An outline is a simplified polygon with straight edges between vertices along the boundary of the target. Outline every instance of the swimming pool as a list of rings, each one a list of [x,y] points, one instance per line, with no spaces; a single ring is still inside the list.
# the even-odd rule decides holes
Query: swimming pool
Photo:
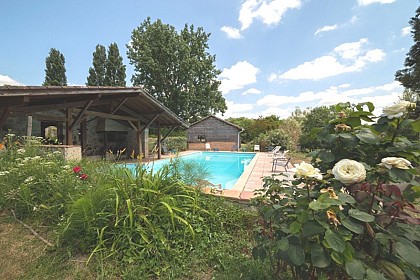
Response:
[[[199,164],[204,164],[210,174],[207,180],[216,185],[221,184],[223,189],[232,189],[235,184],[255,155],[255,153],[220,152],[198,152],[179,157],[182,159],[189,161],[193,161]],[[153,170],[155,172],[160,169],[164,165],[169,163],[170,159],[164,159],[153,162]],[[135,169],[135,164],[127,164],[126,166],[131,169]],[[148,163],[149,166],[152,163]]]

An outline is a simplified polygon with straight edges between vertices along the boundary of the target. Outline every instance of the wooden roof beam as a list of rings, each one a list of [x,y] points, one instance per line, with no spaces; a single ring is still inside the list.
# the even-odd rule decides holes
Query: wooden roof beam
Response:
[[[88,109],[93,102],[93,100],[91,100],[87,102],[86,103],[82,110],[81,110],[73,121],[69,126],[70,129],[73,129],[74,126],[77,122],[81,120],[81,119]]]
[[[137,121],[137,119],[133,117],[127,116],[118,115],[101,112],[95,111],[90,111],[86,110],[85,113],[87,115],[100,117],[105,118],[120,120],[131,121]],[[82,110],[78,109],[74,109],[75,112],[79,112]]]

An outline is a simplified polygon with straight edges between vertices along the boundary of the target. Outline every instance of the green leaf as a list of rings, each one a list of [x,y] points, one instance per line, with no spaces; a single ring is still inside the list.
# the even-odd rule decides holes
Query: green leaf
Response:
[[[277,242],[277,246],[276,246],[278,250],[282,251],[286,251],[289,247],[289,242],[287,238],[283,238],[281,239]]]
[[[405,279],[405,277],[404,273],[401,269],[400,267],[395,264],[385,260],[379,260],[378,263],[379,266],[383,271],[389,279]]]
[[[303,238],[304,238],[318,234],[323,234],[325,231],[325,229],[316,222],[314,221],[309,221],[308,223],[304,224],[302,230],[302,234]]]
[[[337,252],[333,251],[331,254],[332,259],[337,263],[341,265],[342,263],[343,265],[344,260],[343,255]]]
[[[404,182],[408,182],[411,181],[412,175],[408,172],[406,170],[395,168],[391,168],[389,172],[390,177],[396,181]]]
[[[396,242],[395,247],[397,253],[402,259],[418,268],[420,267],[420,251],[413,243],[406,239],[400,239],[402,240]]]
[[[418,120],[413,121],[411,124],[412,129],[417,132],[419,133],[420,131],[420,119],[416,119]]]
[[[331,230],[327,230],[325,233],[325,238],[326,240],[333,250],[342,253],[345,249],[346,245],[345,244],[344,238],[339,234],[336,232]]]
[[[374,217],[374,216],[362,211],[355,209],[350,209],[348,213],[349,213],[350,216],[358,220],[365,222],[373,222],[375,218]]]
[[[341,191],[338,195],[340,201],[342,201],[342,202],[351,204],[356,203],[356,200],[350,195],[345,193],[341,193]]]
[[[347,274],[353,279],[364,279],[365,273],[365,269],[362,263],[359,261],[355,259],[351,260],[353,261],[347,262],[346,262],[345,266]]]
[[[320,210],[329,208],[331,205],[330,203],[322,202],[321,202],[317,200],[313,201],[309,203],[309,208],[313,210]]]
[[[364,230],[364,226],[357,221],[350,217],[342,219],[341,218],[341,222],[343,226],[351,231],[356,233],[359,234],[363,234]]]
[[[324,162],[332,162],[336,159],[335,158],[334,154],[328,151],[324,150],[322,150],[318,155],[319,158]]]
[[[290,259],[294,265],[299,266],[303,264],[305,260],[305,253],[303,249],[298,245],[290,244],[289,247],[288,252],[287,250]]]
[[[311,246],[311,260],[312,264],[316,267],[323,268],[328,267],[331,262],[331,258],[328,253],[320,244],[317,243]]]
[[[346,121],[346,123],[352,127],[353,128],[358,127],[361,125],[361,121],[360,118],[356,117],[349,117]]]
[[[383,275],[375,270],[368,268],[366,272],[367,276],[368,279],[371,280],[387,280]]]
[[[307,211],[303,211],[300,215],[297,216],[297,221],[298,221],[303,224],[308,222],[309,218],[309,215]]]
[[[364,128],[355,132],[356,137],[360,139],[363,142],[370,144],[375,144],[379,142],[380,138],[369,129],[368,128]]]
[[[290,230],[292,234],[296,234],[301,230],[302,226],[302,224],[297,221],[293,221],[295,222],[292,222],[290,226]]]

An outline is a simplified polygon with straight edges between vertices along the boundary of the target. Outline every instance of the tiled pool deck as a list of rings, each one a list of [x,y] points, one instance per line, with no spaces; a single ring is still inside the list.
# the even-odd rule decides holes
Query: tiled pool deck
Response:
[[[234,186],[231,190],[216,191],[215,194],[216,195],[247,201],[254,197],[254,191],[262,188],[263,184],[262,178],[267,176],[271,176],[274,174],[279,174],[285,171],[284,167],[277,167],[276,172],[272,172],[272,165],[273,159],[270,153],[263,152],[258,152],[247,167],[242,175]],[[192,153],[197,151],[186,151],[179,154],[184,155]],[[288,168],[292,167],[291,163],[289,163]],[[164,158],[171,157],[171,155],[167,156],[162,157]],[[206,192],[210,192],[209,188]]]

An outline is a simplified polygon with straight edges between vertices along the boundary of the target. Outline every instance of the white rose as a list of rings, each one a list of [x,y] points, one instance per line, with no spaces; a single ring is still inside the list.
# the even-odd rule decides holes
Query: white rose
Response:
[[[294,171],[299,176],[315,178],[319,180],[322,180],[322,174],[321,174],[319,169],[318,168],[314,168],[311,164],[305,163],[304,161],[299,164],[295,164],[295,168],[291,169],[291,171]]]
[[[386,168],[391,169],[392,167],[400,169],[408,169],[412,167],[411,164],[411,162],[403,158],[391,157],[386,157],[381,160],[381,165],[385,166]]]
[[[332,170],[334,177],[342,183],[346,185],[351,185],[351,184],[363,181],[366,177],[366,171],[363,165],[360,163],[356,161],[347,159],[343,159],[336,163]]]
[[[411,106],[411,103],[407,101],[401,101],[393,105],[386,107],[383,108],[383,111],[382,116],[387,116],[389,120],[390,119],[401,117],[404,113],[408,112],[408,107]]]

